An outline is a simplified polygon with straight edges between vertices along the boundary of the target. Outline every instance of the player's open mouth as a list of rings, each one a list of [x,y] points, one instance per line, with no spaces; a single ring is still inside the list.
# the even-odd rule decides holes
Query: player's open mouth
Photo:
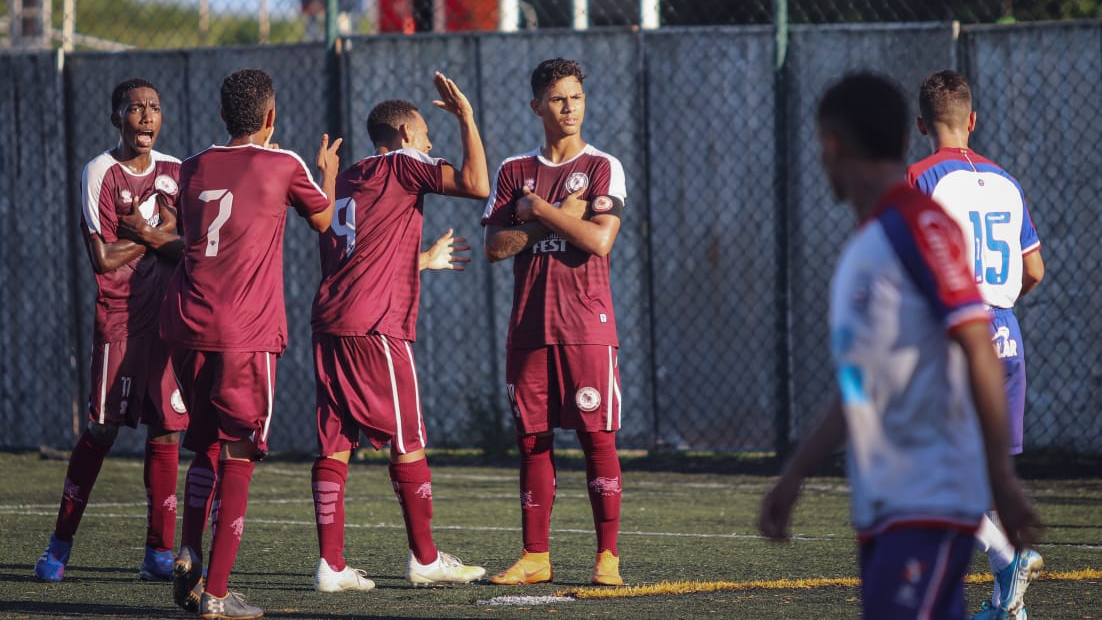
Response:
[[[154,141],[154,133],[150,130],[145,130],[135,133],[135,142],[139,147],[152,148]]]

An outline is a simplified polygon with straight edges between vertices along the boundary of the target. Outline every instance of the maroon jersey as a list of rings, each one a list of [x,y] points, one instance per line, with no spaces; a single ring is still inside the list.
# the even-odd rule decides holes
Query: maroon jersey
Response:
[[[167,341],[190,349],[209,351],[245,351],[282,353],[288,340],[283,287],[283,246],[288,204],[304,218],[326,210],[330,201],[314,181],[304,162],[293,152],[248,145],[230,147],[213,146],[183,162],[180,172],[179,222],[185,246],[183,261],[172,277],[161,313],[161,334]]]
[[[153,162],[148,169],[139,173],[130,172],[113,157],[108,150],[86,164],[82,177],[82,219],[85,243],[90,247],[92,235],[97,235],[106,243],[113,243],[119,240],[117,233],[119,216],[129,213],[135,197],[139,200],[139,209],[150,225],[155,226],[161,222],[155,195],[160,194],[173,206],[177,201],[180,160],[156,151],[151,152]],[[108,273],[96,274],[97,294],[94,327],[95,337],[102,342],[117,342],[130,337],[157,333],[159,309],[167,281],[176,263],[152,251],[148,251],[140,257]]]
[[[322,277],[312,310],[312,328],[315,333],[356,336],[376,333],[414,341],[420,289],[419,258],[422,237],[423,199],[426,193],[442,193],[442,167],[448,163],[413,149],[404,149],[362,159],[338,176],[336,189],[337,199],[332,226],[319,237]]]
[[[593,255],[570,244],[556,234],[552,233],[513,258],[514,293],[507,346],[511,348],[531,348],[554,344],[598,344],[618,346],[609,277],[609,258]],[[556,165],[541,156],[539,149],[506,159],[498,170],[482,221],[483,226],[515,226],[515,206],[524,186],[551,203],[557,203],[573,192],[584,189],[581,198],[590,202],[602,195],[625,201],[626,185],[622,164],[614,157],[586,144],[582,152],[568,161]],[[607,200],[600,204],[612,204]]]

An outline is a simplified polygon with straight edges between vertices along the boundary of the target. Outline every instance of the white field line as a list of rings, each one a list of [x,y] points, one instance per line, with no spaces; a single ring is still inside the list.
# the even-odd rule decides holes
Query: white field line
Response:
[[[91,504],[85,516],[100,519],[145,519],[145,503],[127,503]],[[621,530],[620,535],[659,538],[722,539],[763,539],[761,535],[746,533],[700,533],[628,530]],[[0,515],[56,517],[56,508],[52,505],[17,505],[0,505]],[[443,525],[433,524],[433,530],[481,532],[521,532],[520,527],[492,526]],[[282,519],[248,518],[247,523],[287,526],[299,526],[312,529],[317,525],[313,521]],[[347,522],[346,529],[386,529],[401,530],[405,527],[403,523],[388,522],[366,523]],[[1063,543],[1041,543],[1036,547],[1064,547],[1102,551],[1102,545]],[[814,536],[795,534],[791,538],[800,541],[831,541],[852,537],[848,534],[841,536]],[[592,535],[592,529],[559,528],[550,530],[553,535]],[[100,513],[94,509],[105,507],[144,509],[140,514],[114,513]],[[254,500],[249,505],[306,503],[298,500]]]

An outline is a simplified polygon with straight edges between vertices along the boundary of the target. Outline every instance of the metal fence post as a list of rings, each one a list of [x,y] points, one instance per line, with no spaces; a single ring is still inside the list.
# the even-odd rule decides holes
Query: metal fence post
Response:
[[[340,54],[340,41],[338,34],[339,0],[326,0],[326,58],[325,67],[327,90],[327,130],[332,139],[339,137],[343,134],[342,120]]]
[[[790,221],[791,209],[788,198],[788,119],[787,86],[788,10],[787,0],[774,0],[774,36],[775,42],[774,75],[775,108],[774,131],[775,185],[777,229],[775,245],[778,275],[775,287],[776,310],[775,315],[775,343],[778,353],[776,371],[778,375],[775,420],[775,451],[779,458],[785,457],[789,449],[789,436],[793,403],[792,386],[790,294],[791,278],[789,245],[791,228]]]

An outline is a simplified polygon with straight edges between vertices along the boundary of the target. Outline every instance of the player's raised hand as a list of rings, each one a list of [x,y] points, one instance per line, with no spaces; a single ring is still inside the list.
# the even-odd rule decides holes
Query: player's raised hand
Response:
[[[328,134],[323,134],[320,147],[317,156],[317,166],[323,177],[330,174],[334,176],[339,172],[340,163],[340,159],[337,151],[342,143],[344,138],[338,138],[330,144],[330,139]]]
[[[421,269],[449,270],[464,270],[463,263],[469,263],[472,259],[468,256],[456,256],[454,252],[465,252],[471,250],[464,237],[455,237],[453,229],[449,228],[445,233],[434,242],[426,252],[422,253],[420,263]]]
[[[453,80],[437,71],[434,77],[434,84],[441,98],[433,101],[434,105],[458,117],[473,118],[473,109],[469,101]]]

